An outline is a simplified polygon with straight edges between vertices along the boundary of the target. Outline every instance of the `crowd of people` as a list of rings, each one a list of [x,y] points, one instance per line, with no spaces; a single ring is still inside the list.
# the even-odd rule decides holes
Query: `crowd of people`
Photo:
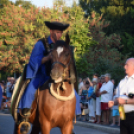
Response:
[[[82,78],[79,78],[79,82],[78,89],[79,89],[78,93],[80,102],[77,102],[77,106],[78,105],[80,104],[81,112],[79,112],[79,120],[81,120],[81,114],[84,109],[88,109],[89,119],[88,121],[94,123],[100,124],[102,120],[101,120],[103,116],[104,121],[102,122],[105,124],[109,124],[110,113],[111,109],[108,106],[108,102],[115,99],[116,98],[115,93],[116,95],[116,89],[114,85],[114,80],[112,79],[111,81],[110,77],[111,78],[110,74],[101,75],[100,77],[96,74],[94,74],[93,77],[92,81],[88,78],[86,78],[82,80]],[[12,94],[14,87],[15,81],[16,81],[14,77],[7,77],[7,81],[1,81],[0,84],[0,91],[2,95],[1,94],[0,100],[2,100],[0,104],[2,110],[6,108],[9,108],[11,104],[11,100]],[[118,118],[118,126],[120,125],[120,121],[118,107],[117,105],[116,105],[112,107],[113,124],[112,122],[111,126],[114,126],[116,122],[116,115]],[[84,118],[84,121],[86,121],[86,118]]]
[[[109,124],[112,126],[116,125],[116,121],[117,119],[118,123],[117,125],[120,126],[120,121],[119,114],[118,105],[116,105],[109,109],[108,102],[113,100],[117,97],[115,96],[116,92],[116,88],[114,84],[114,80],[112,79],[111,78],[110,74],[106,73],[108,74],[102,75],[100,77],[96,74],[94,74],[92,80],[91,80],[88,78],[86,78],[82,80],[82,78],[79,78],[78,93],[80,97],[80,103],[81,113],[82,113],[84,109],[88,109],[89,119],[88,121],[90,122],[99,124],[102,123],[101,121],[103,120],[103,124]],[[113,122],[111,125],[109,120],[111,115],[112,112]],[[79,120],[82,120],[81,115],[79,115]],[[83,121],[86,121],[86,118],[84,118]],[[115,118],[117,117],[118,119]]]
[[[11,104],[11,99],[14,87],[14,86],[16,79],[13,77],[9,77],[8,75],[6,83],[3,79],[3,81],[0,81],[0,110],[2,110],[6,108],[9,108]]]

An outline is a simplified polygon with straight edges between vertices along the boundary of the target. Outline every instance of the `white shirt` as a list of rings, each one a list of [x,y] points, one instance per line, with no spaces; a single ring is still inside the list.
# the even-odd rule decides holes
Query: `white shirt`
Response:
[[[11,82],[7,82],[6,87],[6,92],[8,92],[11,84]]]
[[[83,86],[83,82],[80,82],[78,86],[79,91],[82,87]]]
[[[129,93],[133,93],[134,95],[134,74],[130,77],[126,76],[125,78],[121,80],[118,86],[117,91],[117,96],[125,99],[129,98],[127,97]],[[127,113],[133,111],[134,111],[134,104],[124,104],[124,109],[125,113]]]
[[[113,94],[113,88],[114,86],[112,82],[110,81],[106,82],[108,83],[103,83],[102,87],[100,88],[100,92],[104,91],[108,91],[107,92],[106,94],[102,94],[101,97],[101,102],[108,102],[112,100]]]

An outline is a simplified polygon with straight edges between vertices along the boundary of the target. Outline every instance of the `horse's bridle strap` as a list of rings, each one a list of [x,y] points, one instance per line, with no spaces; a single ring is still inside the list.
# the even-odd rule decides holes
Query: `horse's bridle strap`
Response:
[[[59,64],[63,66],[65,69],[66,67],[67,66],[62,63],[57,61],[52,64],[52,69],[55,64]]]

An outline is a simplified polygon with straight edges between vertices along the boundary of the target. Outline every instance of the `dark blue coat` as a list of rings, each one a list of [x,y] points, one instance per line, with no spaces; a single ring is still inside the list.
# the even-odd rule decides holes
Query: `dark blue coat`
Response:
[[[32,52],[29,62],[27,66],[26,74],[26,78],[30,78],[31,80],[31,81],[28,86],[20,102],[19,107],[20,108],[30,108],[34,99],[35,92],[38,88],[40,86],[44,84],[49,78],[49,76],[47,76],[45,68],[45,64],[41,64],[42,59],[44,56],[45,50],[46,52],[44,45],[42,41],[38,41],[35,45]],[[51,44],[52,42],[49,35],[48,40],[48,44]]]

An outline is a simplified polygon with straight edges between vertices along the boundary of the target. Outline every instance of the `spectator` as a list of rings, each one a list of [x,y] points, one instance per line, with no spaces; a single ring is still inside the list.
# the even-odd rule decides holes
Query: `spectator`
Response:
[[[6,92],[7,100],[9,101],[12,95],[10,91],[9,93],[9,89],[11,85],[11,77],[8,76],[7,79],[6,88]]]
[[[3,101],[1,108],[2,110],[6,108],[11,108],[11,100],[10,101],[4,102]]]
[[[89,81],[91,87],[92,86],[93,88],[93,84],[89,77],[85,78]]]
[[[2,97],[2,89],[0,85],[0,109],[1,109]]]
[[[6,81],[2,80],[3,85],[6,86],[5,82]]]
[[[79,81],[78,88],[78,94],[81,88],[82,88],[83,84],[82,78],[79,78],[79,79],[78,83]]]
[[[81,85],[79,91],[79,95],[81,95],[81,89],[84,89],[85,88],[85,84],[87,80],[87,78],[83,79],[83,81],[81,83]]]
[[[112,100],[113,94],[113,84],[110,80],[110,74],[105,74],[105,83],[103,83],[102,87],[101,87],[99,95],[101,96],[101,110],[103,111],[104,117],[104,124],[109,124],[109,120],[110,112],[108,105],[108,102]]]
[[[92,95],[93,101],[93,108],[95,115],[95,119],[94,123],[96,123],[97,122],[96,117],[96,91],[98,82],[98,78],[97,77],[93,77],[92,84],[93,82],[94,94]]]
[[[103,84],[104,82],[105,84],[105,76],[103,75],[101,75],[100,82],[102,86]]]
[[[80,101],[80,97],[77,93],[75,89],[76,104],[75,115],[81,115],[81,110],[80,103],[79,103]]]
[[[81,107],[82,109],[87,107],[85,103],[86,102],[87,102],[86,96],[87,96],[90,85],[90,84],[87,80],[86,82],[82,88],[81,87],[80,93],[81,97],[80,104],[81,102]]]
[[[134,134],[134,126],[133,128],[134,120],[134,96],[133,98],[134,92],[134,58],[128,58],[126,62],[124,68],[125,68],[125,72],[126,74],[125,78],[121,80],[118,86],[117,90],[117,94],[118,98],[113,101],[109,101],[109,107],[112,107],[115,103],[115,105],[119,104],[117,105],[122,105],[123,109],[124,109],[125,117],[126,117],[125,120],[120,120],[120,134]],[[131,94],[133,96],[130,96],[130,92]],[[130,97],[132,98],[129,98]]]
[[[9,89],[9,91],[11,94],[12,97],[13,89],[14,89],[15,79],[12,77],[11,77]]]
[[[95,92],[97,84],[97,78],[93,78],[92,82],[93,84],[93,88],[92,86],[93,90],[93,92],[91,96],[90,97],[90,93],[88,96],[89,104],[89,112],[90,110],[89,115],[91,118],[92,119],[89,119],[89,122],[95,122],[96,120],[95,119],[96,105],[96,99]],[[91,89],[90,87],[90,89],[91,91],[88,92],[91,92],[92,90]]]
[[[91,97],[94,91],[94,89],[91,85],[88,91],[88,94],[87,98],[88,102],[89,116],[89,122],[94,122],[95,120],[95,115],[93,107],[93,98]]]
[[[119,114],[118,105],[114,105],[112,108],[112,115],[113,119],[112,117],[113,121],[113,123],[109,126],[115,126],[116,116],[118,119],[118,126],[120,126],[120,119]],[[116,91],[115,89],[114,92],[113,101],[117,98]]]
[[[6,96],[5,87],[4,83],[3,83],[1,80],[0,85],[2,89],[2,95]]]
[[[1,108],[2,110],[4,102],[6,102],[7,98],[6,96],[5,87],[2,81],[1,80],[0,84],[2,91],[2,97]]]
[[[100,96],[99,95],[100,89],[102,85],[101,81],[100,83],[100,78],[98,78],[98,82],[95,93],[96,95],[96,118],[97,124],[100,124],[101,113],[101,109]]]
[[[80,90],[80,95],[81,97],[80,102],[81,110],[84,111],[82,110],[88,108],[88,103],[87,96],[90,85],[89,81],[86,81],[84,85]],[[81,120],[81,116],[80,114],[80,118]]]
[[[93,78],[97,78],[97,80],[99,76],[96,72],[93,76]]]

